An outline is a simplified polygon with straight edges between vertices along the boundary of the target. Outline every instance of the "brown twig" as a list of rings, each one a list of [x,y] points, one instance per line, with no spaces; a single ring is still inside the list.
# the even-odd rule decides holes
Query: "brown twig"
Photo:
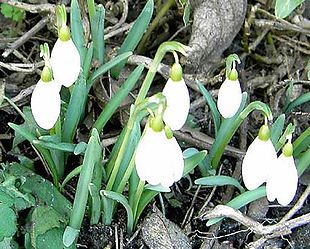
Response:
[[[18,48],[22,45],[32,37],[38,32],[48,23],[49,17],[45,17],[42,19],[33,27],[19,38],[16,41],[9,45],[9,48],[4,51],[2,55],[2,56],[6,58],[12,51]]]
[[[37,13],[46,12],[54,13],[55,11],[55,6],[57,5],[49,4],[30,4],[24,3],[20,1],[14,0],[0,0],[1,3],[6,3],[13,6],[17,7],[24,10],[25,11],[33,13]]]
[[[277,224],[265,226],[258,222],[244,215],[239,211],[227,206],[221,205],[217,205],[213,210],[208,213],[204,215],[204,218],[209,219],[223,217],[228,217],[237,221],[250,229],[255,233],[259,235],[262,235],[268,238],[272,238],[285,235],[290,234],[292,229],[306,224],[310,222],[310,213],[309,213],[287,221],[277,223]]]

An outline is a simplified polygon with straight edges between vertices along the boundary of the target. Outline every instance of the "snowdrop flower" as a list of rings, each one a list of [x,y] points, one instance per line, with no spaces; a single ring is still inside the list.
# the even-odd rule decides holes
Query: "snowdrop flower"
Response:
[[[69,87],[76,81],[79,75],[80,69],[80,56],[78,51],[70,36],[70,30],[66,23],[66,13],[65,8],[63,11],[64,5],[60,6],[57,6],[56,11],[57,18],[58,34],[58,38],[52,50],[51,55],[51,62],[53,73],[54,80],[59,84]]]
[[[242,99],[242,94],[240,84],[238,78],[238,74],[236,70],[237,69],[232,69],[229,76],[227,77],[221,86],[218,93],[218,97],[217,106],[220,113],[224,118],[230,118],[234,116],[237,112],[240,106]]]
[[[61,103],[59,91],[60,90],[59,85],[54,82],[52,78],[51,67],[45,66],[42,72],[41,77],[36,86],[32,94],[31,101],[31,107],[32,113],[37,124],[42,128],[47,130],[52,128],[55,124],[57,120],[60,113],[60,109]]]
[[[287,206],[293,199],[295,195],[297,189],[298,181],[298,176],[294,161],[293,155],[293,147],[290,141],[283,147],[282,153],[277,160],[276,164],[270,170],[267,181],[266,186],[267,197],[269,201],[274,201],[276,198],[280,205]]]
[[[249,147],[243,160],[242,167],[242,173],[243,181],[247,189],[252,190],[256,189],[258,187],[262,184],[267,181],[268,176],[268,172],[274,167],[277,162],[277,155],[274,147],[270,139],[270,131],[267,125],[263,125],[260,129],[258,135]]]
[[[189,92],[182,76],[182,69],[180,63],[175,63],[171,69],[170,77],[167,82],[162,92],[165,97],[167,101],[167,106],[163,118],[164,122],[173,130],[178,130],[182,128],[186,121],[188,114],[190,106],[190,101]]]
[[[182,177],[184,166],[184,162],[182,152],[176,140],[173,136],[168,139],[164,129],[159,131],[155,131],[149,124],[147,124],[145,132],[140,141],[137,147],[136,151],[135,160],[136,168],[138,175],[140,179],[146,181],[152,185],[161,185],[164,187],[170,187],[173,183],[177,181]]]

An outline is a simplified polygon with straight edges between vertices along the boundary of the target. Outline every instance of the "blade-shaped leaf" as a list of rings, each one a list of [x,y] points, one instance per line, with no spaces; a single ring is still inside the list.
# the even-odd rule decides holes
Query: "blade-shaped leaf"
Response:
[[[152,16],[154,7],[154,1],[152,0],[148,0],[148,1],[132,27],[129,32],[122,45],[118,52],[118,55],[129,51],[134,51],[139,42],[148,26]],[[111,71],[111,75],[116,78],[118,77],[121,70],[124,66],[126,62],[126,59],[115,66]]]
[[[234,186],[239,189],[239,190],[242,194],[245,190],[235,178],[228,176],[218,175],[216,176],[211,176],[205,177],[195,180],[195,184],[206,186],[221,186],[230,185]]]
[[[221,116],[217,108],[216,104],[211,95],[199,81],[196,81],[197,85],[198,85],[199,89],[203,95],[207,102],[211,111],[215,128],[215,133],[216,135],[220,127],[221,121]]]
[[[265,196],[266,196],[266,187],[264,186],[263,186],[251,191],[247,191],[242,194],[241,194],[230,201],[226,204],[226,205],[235,209],[238,209],[252,202]],[[222,220],[224,218],[215,218],[209,220],[206,225],[209,226],[210,226]]]

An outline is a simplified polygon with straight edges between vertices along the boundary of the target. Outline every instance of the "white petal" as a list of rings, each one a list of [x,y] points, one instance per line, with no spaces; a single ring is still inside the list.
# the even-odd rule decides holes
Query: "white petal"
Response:
[[[54,125],[59,117],[60,111],[60,106],[61,104],[59,90],[59,85],[53,81],[48,82],[44,82],[40,80],[37,84],[32,94],[31,101],[31,108],[34,118],[38,125],[44,129],[51,129]]]
[[[242,94],[239,81],[238,80],[234,81],[227,79],[226,79],[221,86],[219,90],[218,97],[217,105],[219,111],[224,118],[229,118],[234,116],[238,110],[240,106],[242,99]]]
[[[243,181],[248,190],[254,190],[266,181],[268,176],[268,171],[276,164],[277,156],[276,152],[272,143],[270,139],[266,141],[262,141],[257,136],[249,147],[243,160],[242,167],[242,171]]]
[[[163,118],[165,123],[173,130],[179,130],[185,124],[188,114],[190,106],[190,99],[188,90],[183,78],[181,81],[174,81],[171,79],[169,79],[166,84],[162,92],[165,97],[166,97],[167,101],[167,107],[164,114]]]
[[[78,51],[75,45],[71,39],[65,42],[58,39],[55,44],[52,50],[51,55],[51,62],[53,73],[54,80],[58,83],[63,85],[69,87],[76,81],[79,75],[80,69],[80,56]]]
[[[285,206],[289,204],[293,199],[296,193],[298,182],[298,176],[293,157],[287,157],[281,154],[277,161],[276,166],[274,170],[270,172],[267,183],[266,187],[267,191],[267,198],[269,193],[273,199],[274,201],[275,197],[281,205]]]
[[[167,139],[164,131],[159,132],[155,132],[150,128],[148,127],[144,135],[141,139],[138,145],[136,152],[135,160],[137,172],[141,180],[148,181],[151,185],[155,185],[160,184],[163,186],[167,187],[171,186],[174,182],[179,180],[182,176],[183,171],[184,167],[184,163],[183,159],[182,152],[175,138]]]

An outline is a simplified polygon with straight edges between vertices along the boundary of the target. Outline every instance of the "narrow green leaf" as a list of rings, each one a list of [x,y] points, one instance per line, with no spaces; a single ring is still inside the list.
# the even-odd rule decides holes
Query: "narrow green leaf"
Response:
[[[285,114],[281,114],[276,120],[273,124],[271,128],[270,135],[271,133],[271,140],[274,146],[277,144],[280,137],[282,133],[283,128],[285,123]]]
[[[199,89],[205,98],[210,108],[212,115],[215,128],[215,133],[217,136],[217,133],[220,127],[221,121],[221,116],[217,108],[216,104],[211,95],[202,84],[198,81],[196,81],[197,86],[198,84]]]
[[[83,74],[86,80],[88,78],[90,70],[92,65],[92,61],[94,50],[94,46],[92,42],[91,42],[88,47],[87,50],[83,64]]]
[[[298,138],[293,142],[293,147],[294,149],[293,154],[294,152],[294,157],[299,157],[300,153],[302,152],[310,146],[310,127],[308,127],[304,132],[300,134]]]
[[[33,144],[33,140],[37,140],[36,136],[31,133],[27,130],[26,129],[22,129],[17,125],[12,123],[8,123],[8,124],[13,130],[21,135],[26,138],[29,142],[35,146],[35,147],[46,161],[49,168],[48,168],[53,178],[53,179],[55,186],[58,186],[58,176],[55,164],[51,156],[50,152],[46,149],[41,147],[41,146]]]
[[[160,185],[154,185],[146,184],[145,187],[145,189],[154,191],[159,192],[171,192],[170,188],[169,187],[165,187],[159,184]]]
[[[132,56],[132,52],[127,52],[123,53],[110,60],[110,61],[101,66],[96,70],[93,73],[90,77],[90,78],[87,84],[88,84],[88,89],[90,89],[90,88],[96,79],[105,73],[113,67],[122,61],[127,59],[131,54]]]
[[[243,119],[239,117],[245,106],[247,101],[247,94],[243,93],[242,101],[239,109],[237,113],[234,117],[227,119],[224,120],[221,125],[216,138],[208,155],[207,156],[207,160],[210,165],[215,169],[217,168],[218,164],[226,146],[229,142],[236,131],[244,119],[243,117]]]
[[[205,177],[195,180],[195,184],[206,186],[221,186],[230,185],[234,186],[239,189],[239,190],[242,194],[245,190],[235,178],[228,176],[218,175],[216,176],[211,176]]]
[[[72,93],[70,100],[64,120],[62,132],[62,141],[67,143],[71,143],[72,142],[79,122],[83,112],[84,112],[84,109],[87,96],[86,83],[85,78],[83,77],[79,77],[79,78],[75,84]]]
[[[192,8],[190,1],[188,0],[184,8],[183,19],[184,25],[186,26],[189,22],[190,15]]]
[[[266,187],[264,186],[263,186],[251,191],[247,191],[241,194],[230,201],[226,204],[226,205],[235,209],[240,209],[240,208],[245,206],[250,203],[263,197],[266,196]],[[207,224],[205,225],[210,226],[222,220],[224,218],[219,218],[221,217],[217,218],[211,219],[207,222]]]
[[[127,200],[123,195],[112,191],[102,190],[101,189],[100,193],[105,196],[118,202],[122,204],[126,210],[127,214],[127,230],[130,234],[132,232],[133,228],[134,221],[133,214],[132,210]]]
[[[122,54],[122,53],[130,51],[133,52],[137,46],[148,26],[153,14],[154,5],[154,1],[152,0],[148,0],[148,1],[132,27],[129,32],[122,45],[118,52],[118,55]],[[118,78],[120,72],[126,63],[126,59],[114,67],[111,71],[111,75],[116,78]]]
[[[82,169],[82,165],[81,165],[77,167],[72,170],[65,178],[61,185],[61,189],[64,189],[64,186],[72,179],[79,174],[80,174],[80,173]]]
[[[200,163],[204,160],[207,154],[207,151],[202,151],[194,154],[189,157],[185,158],[184,165],[184,167],[183,176],[187,175],[190,172]]]
[[[275,11],[275,13],[276,17],[280,18],[284,18],[288,16],[292,11],[305,1],[306,0],[276,0]]]
[[[104,62],[104,52],[105,54],[104,47],[105,49],[104,40],[104,22],[105,10],[103,6],[102,5],[98,5],[96,9],[95,14],[91,20],[91,30],[92,38],[94,46],[94,54],[95,58],[97,58],[99,62],[99,65],[102,65]]]
[[[143,71],[144,67],[143,65],[139,65],[129,76],[126,81],[122,84],[121,88],[117,91],[111,99],[105,106],[95,123],[93,127],[97,129],[99,131],[101,131],[105,125],[115,112],[116,110],[124,99],[128,95],[135,85],[141,75]]]
[[[99,190],[93,183],[90,183],[88,187],[89,192],[91,197],[91,215],[90,223],[91,225],[98,224],[100,218],[101,212],[101,203],[100,199]]]
[[[70,222],[68,227],[79,230],[81,226],[84,215],[88,197],[88,187],[91,182],[95,165],[100,160],[101,156],[101,148],[100,144],[99,135],[96,129],[93,128],[91,136],[89,140],[87,148],[83,162],[82,167],[80,174],[76,191],[75,199],[74,200],[72,213],[70,218]],[[72,243],[74,242],[70,240]],[[68,246],[68,244],[65,245]]]
[[[84,39],[84,35],[83,30],[84,30],[82,21],[80,8],[78,2],[78,0],[72,0],[71,3],[70,24],[71,22],[71,33],[72,39],[76,46],[80,54],[81,59],[81,63],[83,63],[85,55]]]
[[[305,103],[310,101],[310,92],[308,92],[300,96],[296,99],[290,103],[289,104],[285,110],[283,111],[286,113],[290,112],[290,111],[299,106]]]
[[[296,167],[298,172],[298,176],[301,176],[308,168],[310,164],[310,147],[306,152],[302,153],[302,154],[298,160],[297,163]]]

